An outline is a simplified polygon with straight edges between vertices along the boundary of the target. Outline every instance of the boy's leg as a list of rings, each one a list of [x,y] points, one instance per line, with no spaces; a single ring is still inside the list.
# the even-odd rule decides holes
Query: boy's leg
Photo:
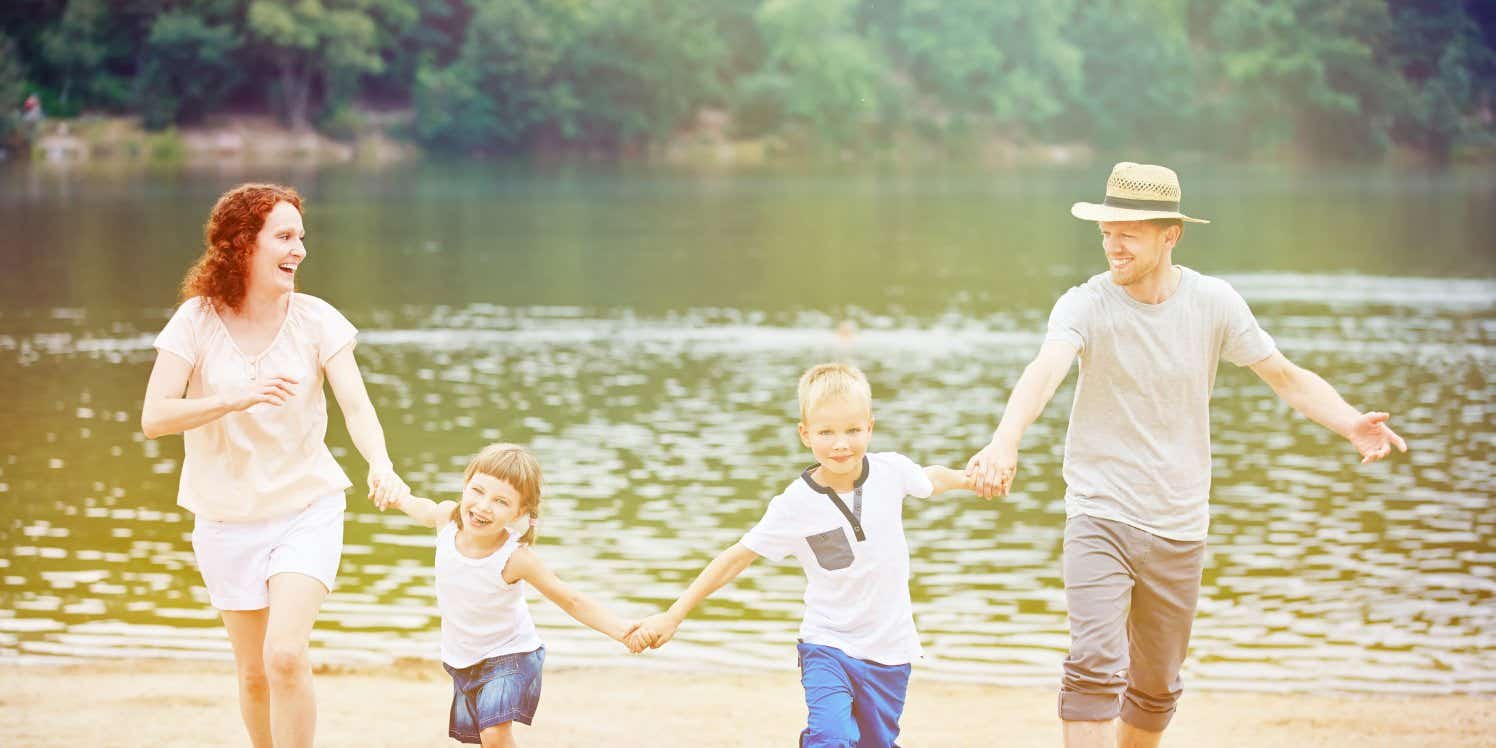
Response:
[[[513,735],[512,726],[514,722],[506,722],[483,729],[479,735],[482,748],[516,748],[517,744]]]
[[[800,742],[801,748],[855,748],[859,739],[859,728],[853,717],[853,685],[843,665],[836,657],[834,648],[802,643],[797,646],[808,712],[807,728],[801,733]]]
[[[1122,729],[1132,744],[1147,746],[1164,730],[1173,716],[1183,686],[1179,671],[1185,658],[1198,597],[1205,553],[1204,542],[1175,541],[1148,535],[1149,549],[1139,562],[1128,625],[1129,653],[1128,686],[1124,694],[1121,719],[1134,730]]]
[[[1143,532],[1123,524],[1081,515],[1067,520],[1062,553],[1062,567],[1071,641],[1070,650],[1066,658],[1058,705],[1059,717],[1066,722],[1109,722],[1120,714],[1120,696],[1127,684],[1121,673],[1127,668],[1126,622],[1128,606],[1134,584],[1129,548]],[[1092,742],[1082,735],[1095,725],[1079,725],[1066,728],[1067,744],[1082,745]]]
[[[252,745],[256,748],[271,748],[269,686],[263,656],[268,609],[249,611],[220,611],[231,644],[236,665],[240,711]]]
[[[894,745],[900,731],[899,722],[905,703],[911,670],[911,665],[889,666],[847,658],[855,690],[852,711],[860,732],[859,748],[889,748]]]

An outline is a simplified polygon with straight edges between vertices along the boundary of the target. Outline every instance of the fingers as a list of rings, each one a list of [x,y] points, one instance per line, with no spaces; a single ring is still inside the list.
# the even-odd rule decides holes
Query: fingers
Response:
[[[1398,448],[1400,452],[1407,452],[1407,445],[1404,439],[1389,427],[1384,425],[1383,427],[1388,434],[1393,444]]]
[[[1385,422],[1389,419],[1389,414],[1385,412],[1371,412],[1364,414],[1370,424],[1380,424]]]

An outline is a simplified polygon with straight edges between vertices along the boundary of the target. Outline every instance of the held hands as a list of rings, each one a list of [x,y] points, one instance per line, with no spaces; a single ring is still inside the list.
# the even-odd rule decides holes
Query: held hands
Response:
[[[371,467],[368,475],[369,497],[380,511],[396,506],[404,499],[411,495],[409,487],[394,471],[392,466]]]
[[[1389,414],[1384,412],[1368,412],[1360,415],[1352,424],[1349,432],[1346,437],[1358,451],[1362,458],[1362,464],[1374,462],[1389,455],[1393,446],[1403,453],[1407,451],[1406,442],[1387,425]]]
[[[998,440],[993,440],[970,459],[965,469],[965,475],[968,488],[984,498],[990,499],[994,496],[1007,496],[1016,473],[1018,453],[1016,445],[1009,445]]]
[[[667,613],[658,613],[642,620],[635,624],[622,640],[632,653],[638,653],[647,648],[658,648],[668,642],[677,630],[679,623]]]
[[[244,388],[225,393],[225,402],[231,411],[242,411],[262,403],[278,407],[285,404],[294,394],[293,386],[300,380],[288,376],[276,375],[259,379]]]

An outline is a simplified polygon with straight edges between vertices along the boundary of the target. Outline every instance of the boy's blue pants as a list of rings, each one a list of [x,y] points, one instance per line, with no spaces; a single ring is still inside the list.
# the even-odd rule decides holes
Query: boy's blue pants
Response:
[[[890,666],[851,657],[837,648],[801,642],[797,647],[809,716],[807,728],[801,733],[800,744],[803,748],[892,748],[899,733],[898,721],[904,706],[911,669],[909,664]]]

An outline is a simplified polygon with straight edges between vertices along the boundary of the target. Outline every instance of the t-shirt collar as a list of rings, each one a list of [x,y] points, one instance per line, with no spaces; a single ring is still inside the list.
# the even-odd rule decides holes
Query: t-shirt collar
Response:
[[[802,473],[801,477],[804,481],[813,491],[833,497],[836,493],[832,488],[822,485],[813,479],[812,474],[821,464],[817,463],[806,468]],[[870,473],[870,463],[868,458],[865,454],[861,463],[861,473],[854,483],[854,490],[862,487]]]

